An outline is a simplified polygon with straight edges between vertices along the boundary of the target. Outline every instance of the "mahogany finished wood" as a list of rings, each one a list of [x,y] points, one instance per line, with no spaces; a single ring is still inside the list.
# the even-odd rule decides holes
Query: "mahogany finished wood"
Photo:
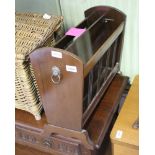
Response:
[[[121,97],[122,93],[126,86],[128,79],[127,77],[122,77],[124,76],[117,75],[112,82],[106,92],[102,100],[89,120],[84,128],[88,133],[89,138],[96,147],[96,149],[95,149],[90,152],[87,150],[88,152],[86,153],[91,154],[94,152],[99,151],[101,145],[112,121],[112,119],[117,112],[117,109],[119,105],[119,101]],[[33,133],[30,135],[34,135],[35,131],[40,134],[44,132],[45,128],[44,127],[47,123],[46,117],[43,113],[43,119],[39,121],[35,120],[32,115],[24,111],[18,110],[16,110],[16,130],[19,126],[24,128],[19,132],[24,135],[25,134],[28,136],[25,132],[30,130]],[[35,146],[31,141],[26,142],[26,140],[19,140],[19,138],[17,135],[16,139],[16,144],[17,142],[16,149],[16,155],[25,155],[27,152],[27,155],[31,155],[32,153],[37,154],[39,152],[43,154],[43,152],[49,152],[52,154],[62,154],[64,153],[48,151],[50,150],[49,149],[43,150],[39,146],[35,147]],[[81,141],[79,145],[83,145]],[[22,145],[26,146],[28,147],[23,147]],[[20,133],[15,133],[18,135]],[[46,140],[46,135],[43,139],[45,138]],[[63,133],[60,135],[63,136]],[[17,129],[16,132],[18,132]]]
[[[86,30],[82,35],[77,38],[70,36],[65,36],[56,44],[54,48],[48,47],[37,49],[30,54],[30,59],[35,76],[41,98],[42,103],[44,108],[46,117],[49,124],[64,128],[81,131],[101,99],[106,90],[116,74],[119,70],[120,64],[121,48],[122,46],[125,22],[125,15],[121,12],[112,7],[98,6],[89,9],[85,11],[85,19],[75,27],[80,28],[85,28]],[[61,74],[62,75],[56,78],[62,81],[58,84],[53,83],[52,76],[52,68],[55,67],[59,69]],[[58,53],[61,56],[53,56],[52,53],[53,51]],[[74,70],[67,70],[67,66],[74,68]],[[75,118],[76,120],[72,119]]]
[[[129,78],[118,74],[124,34],[125,22],[125,15],[115,8],[104,6],[96,6],[85,11],[85,19],[75,27],[80,28],[85,28],[86,30],[82,35],[77,38],[69,36],[62,37],[55,47],[46,47],[34,50],[28,57],[33,69],[44,110],[41,121],[35,121],[32,115],[24,111],[16,110],[16,154],[19,155],[43,154],[64,155],[95,155],[99,154],[102,145],[106,135],[107,134],[116,115],[120,100]]]

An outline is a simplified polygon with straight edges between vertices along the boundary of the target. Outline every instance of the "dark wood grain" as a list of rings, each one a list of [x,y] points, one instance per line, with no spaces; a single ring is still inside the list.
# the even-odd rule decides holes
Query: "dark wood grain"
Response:
[[[44,125],[48,123],[47,122],[46,117],[44,112],[43,112],[41,120],[36,121],[32,114],[31,114],[27,112],[22,110],[16,109],[15,112],[15,117],[16,123],[25,124],[28,126],[31,126],[39,129],[43,129]]]
[[[16,143],[15,154],[16,155],[51,155],[51,154],[43,152],[40,151],[27,146],[24,146]]]
[[[102,100],[95,110],[85,127],[89,134],[90,139],[97,145],[99,146],[100,153],[103,152],[108,152],[104,150],[104,145],[107,145],[107,142],[105,142],[105,137],[110,135],[109,134],[109,130],[111,129],[110,124],[115,121],[112,121],[113,118],[114,120],[117,114],[117,110],[119,105],[119,101],[121,97],[127,83],[128,78],[123,76],[117,75],[113,80],[105,94]],[[43,130],[43,126],[47,123],[45,115],[43,114],[42,120],[38,122],[39,121],[36,121],[32,115],[26,112],[20,110],[16,110],[16,123],[20,123],[21,125],[23,122],[23,126],[32,126],[41,130]],[[16,155],[28,155],[35,154],[41,155],[44,153],[39,151],[32,148],[23,146],[18,144],[16,144]]]
[[[49,47],[44,47],[46,48],[41,48],[34,51],[34,52],[30,54],[30,58],[39,90],[41,97],[41,99],[47,120],[49,124],[61,127],[80,131],[82,127],[82,121],[81,123],[82,117],[82,110],[83,88],[83,64],[81,60],[73,54],[63,50]],[[52,67],[58,67],[61,73],[61,82],[58,84],[54,84],[51,79],[52,79]],[[51,56],[51,51],[56,51],[62,54],[62,59]],[[65,69],[67,65],[76,67],[77,71],[75,72],[69,72]]]
[[[93,112],[107,88],[120,68],[120,58],[125,26],[125,15],[117,9],[111,7],[103,6],[98,6],[89,9],[85,11],[86,18],[76,27],[81,28],[85,28],[86,30],[83,34],[76,38],[66,35],[53,47],[46,47],[34,50],[29,56],[30,60],[34,73],[43,106],[47,120],[49,124],[61,127],[78,131],[81,131],[83,127]],[[51,79],[52,75],[52,67],[57,67],[61,73],[61,83],[57,84],[53,84]],[[76,73],[67,72],[66,67],[67,65],[76,67],[77,69]],[[54,57],[51,55],[51,51],[55,51],[62,55],[61,58]]]
[[[53,154],[85,155],[97,155],[104,145],[106,135],[108,135],[111,127],[110,127],[117,113],[121,96],[127,84],[128,78],[115,73],[119,72],[119,64],[124,33],[125,19],[125,15],[117,9],[104,6],[99,6],[86,10],[85,14],[86,19],[80,23],[77,27],[86,28],[86,32],[81,35],[80,37],[73,39],[73,37],[64,36],[54,48],[48,47],[37,49],[33,52],[29,56],[35,76],[44,110],[41,121],[37,121],[28,113],[20,110],[16,110],[16,141],[19,145],[16,145],[16,154],[18,155],[45,154],[40,151]],[[57,67],[61,72],[57,78],[61,78],[61,82],[57,84],[53,82],[53,66]],[[76,72],[67,72],[66,65],[76,66],[77,70]],[[56,51],[63,56],[61,59],[52,55],[50,51]],[[34,149],[30,149],[31,146]]]
[[[128,79],[126,76],[126,78],[117,75],[114,79],[101,101],[97,108],[95,110],[89,121],[89,122],[86,127],[85,127],[89,134],[91,139],[95,144],[100,146],[103,140],[111,122],[114,115],[117,111],[116,111],[119,105],[119,102],[124,89],[127,83]]]

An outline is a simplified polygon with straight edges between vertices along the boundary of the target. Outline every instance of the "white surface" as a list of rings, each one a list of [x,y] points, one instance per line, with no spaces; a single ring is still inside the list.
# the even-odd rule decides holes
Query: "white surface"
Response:
[[[117,130],[115,137],[115,138],[120,139],[122,138],[123,132],[122,130]]]
[[[62,53],[57,51],[51,51],[51,56],[57,58],[62,58]]]
[[[75,66],[66,65],[66,71],[73,72],[77,72],[77,67]]]

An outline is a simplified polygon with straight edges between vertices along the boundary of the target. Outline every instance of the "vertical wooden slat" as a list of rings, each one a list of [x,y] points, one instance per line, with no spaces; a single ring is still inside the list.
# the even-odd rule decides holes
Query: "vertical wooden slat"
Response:
[[[100,5],[107,5],[112,6],[119,9],[124,12],[127,16],[126,28],[125,32],[124,45],[122,57],[121,66],[121,70],[123,74],[128,75],[131,79],[138,73],[139,65],[138,61],[139,63],[138,56],[139,58],[138,45],[138,1],[134,0],[86,0],[76,0],[72,1],[64,0],[60,0],[63,14],[65,19],[65,28],[67,29],[72,26],[74,26],[80,22],[84,17],[84,11],[89,8],[93,6]]]

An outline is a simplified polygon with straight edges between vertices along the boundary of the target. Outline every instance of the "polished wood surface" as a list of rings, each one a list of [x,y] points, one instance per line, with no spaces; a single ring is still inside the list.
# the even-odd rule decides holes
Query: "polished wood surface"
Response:
[[[99,153],[106,136],[117,113],[120,99],[128,81],[128,78],[117,74],[119,70],[120,64],[121,47],[123,42],[125,23],[125,15],[117,9],[106,6],[96,6],[85,11],[86,18],[80,25],[87,30],[80,37],[72,38],[64,37],[59,43],[60,46],[52,47],[46,47],[34,50],[29,56],[30,61],[33,69],[41,100],[44,110],[43,118],[39,121],[30,120],[33,118],[27,113],[25,114],[21,111],[16,111],[16,143],[38,150],[48,153],[54,154],[83,155],[95,155]],[[18,152],[22,153],[22,147],[18,147]]]
[[[76,56],[69,52],[63,50],[50,47],[43,47],[45,48],[40,48],[31,53],[30,56],[31,63],[34,70],[34,72],[42,102],[46,117],[49,124],[61,127],[80,131],[82,127],[82,110],[83,104],[82,106],[83,98],[83,64],[81,60]],[[53,67],[57,67],[60,71],[60,83],[57,84],[53,83],[52,78],[52,73],[53,75],[52,69]],[[77,72],[70,72],[65,69],[67,65],[76,67]],[[51,51],[55,51],[60,53],[62,57],[62,59],[55,57],[51,56]]]
[[[21,124],[25,124],[25,125],[33,127],[41,130],[43,129],[45,124],[47,124],[47,120],[44,111],[42,115],[41,120],[37,120],[37,122],[34,118],[33,115],[32,115],[29,113],[25,111],[18,109],[16,109],[15,112],[15,117],[16,123]]]
[[[81,28],[81,27],[87,29],[83,34],[75,38],[71,36],[66,35],[53,47],[46,47],[34,50],[29,56],[32,67],[35,77],[42,104],[47,118],[47,122],[52,125],[77,131],[81,131],[91,116],[94,110],[99,103],[103,95],[116,74],[119,72],[120,66],[120,56],[122,51],[121,47],[123,43],[123,39],[125,26],[125,22],[126,18],[125,14],[115,8],[107,6],[98,6],[89,9],[85,11],[85,19],[76,27]],[[53,67],[58,68],[60,75],[56,74],[54,76]],[[65,68],[68,66],[76,68],[76,71],[69,71]],[[60,57],[52,55],[53,51],[60,55]],[[53,77],[59,81],[57,84],[53,82]]]
[[[111,133],[111,140],[113,144],[114,154],[115,155],[132,155],[138,155],[139,145],[139,129],[137,129],[133,128],[133,125],[135,122],[139,117],[139,76],[136,76],[133,82],[126,99],[115,124]],[[122,131],[122,135],[120,138],[116,138],[116,133],[117,135],[118,130]]]
[[[22,145],[16,143],[15,151],[15,155],[52,155],[49,153],[42,152],[36,149],[34,149],[30,147]]]
[[[112,120],[113,117],[117,110],[121,96],[125,87],[127,83],[128,78],[126,78],[117,75],[114,79],[103,98],[90,119],[88,125],[87,123],[86,129],[88,132],[92,140],[95,144],[100,146]]]
[[[88,132],[89,136],[93,143],[99,147],[100,153],[101,155],[104,151],[104,154],[108,155],[106,149],[105,151],[105,146],[108,138],[104,138],[110,134],[108,134],[112,120],[116,115],[119,103],[122,93],[125,88],[128,78],[118,75],[117,75],[112,82],[108,89],[99,105],[96,109],[89,121],[86,125],[85,128]],[[42,118],[40,121],[36,121],[32,115],[24,111],[18,110],[16,110],[16,123],[18,124],[22,124],[27,127],[32,127],[40,131],[43,131],[44,125],[47,124],[46,116],[43,114]],[[41,155],[45,153],[43,152],[39,151],[30,147],[23,145],[16,144],[16,155]]]

